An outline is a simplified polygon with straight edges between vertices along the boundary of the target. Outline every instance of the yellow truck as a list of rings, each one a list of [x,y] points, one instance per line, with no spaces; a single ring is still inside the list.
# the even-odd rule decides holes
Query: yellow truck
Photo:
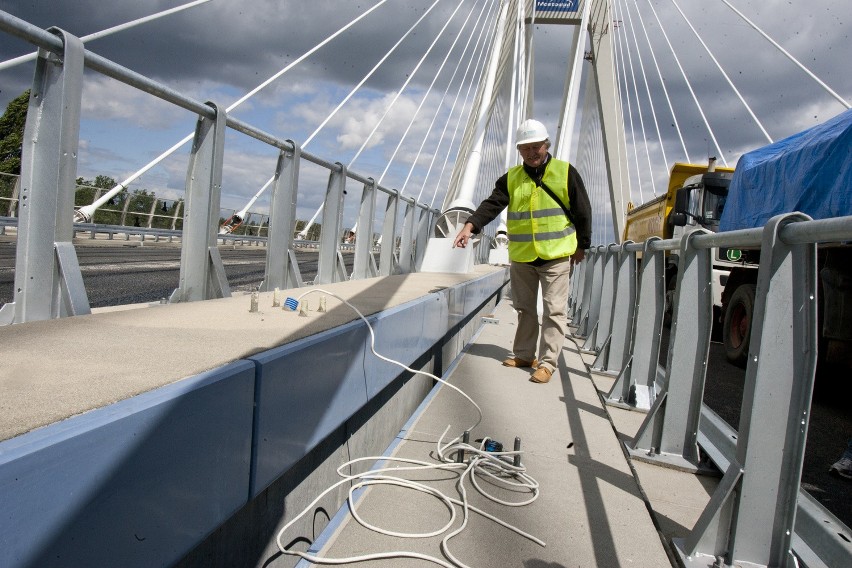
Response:
[[[677,239],[697,229],[717,230],[734,168],[715,168],[715,158],[711,158],[708,165],[675,163],[671,169],[667,192],[635,208],[629,203],[623,239],[640,243],[653,235],[664,239]],[[721,296],[731,267],[740,264],[726,257],[727,251],[715,250],[713,264],[713,291],[715,320],[720,321],[722,303]],[[671,316],[672,297],[676,283],[678,260],[678,252],[672,251],[666,258],[666,320]]]

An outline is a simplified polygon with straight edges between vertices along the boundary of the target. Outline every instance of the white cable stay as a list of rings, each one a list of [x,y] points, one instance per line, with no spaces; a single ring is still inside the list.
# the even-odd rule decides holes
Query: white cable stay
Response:
[[[210,0],[196,0],[186,4],[169,9],[122,24],[80,37],[80,41],[84,43],[96,40],[150,21],[188,9],[212,1]],[[26,62],[35,60],[38,55],[38,51],[36,51],[1,62],[0,63],[0,71],[13,67]]]
[[[465,144],[465,138],[464,134],[458,147],[455,146],[455,140],[464,123],[470,123],[474,118],[474,107],[477,103],[477,93],[473,86],[481,82],[486,71],[484,61],[496,49],[500,48],[497,42],[497,38],[502,35],[499,29],[501,24],[496,24],[493,29],[491,34],[487,36],[477,62],[478,76],[476,70],[469,83],[467,93],[463,99],[463,105],[459,112],[460,118],[464,113],[465,106],[470,107],[465,121],[460,120],[456,121],[450,143],[446,147],[451,149],[455,147],[454,167],[458,171],[467,168],[467,156],[460,156],[462,148]],[[444,194],[443,210],[458,197],[460,187],[455,187],[451,196],[449,184]],[[492,110],[496,96],[496,88],[484,111],[479,110],[479,121],[485,118]],[[436,187],[440,187],[444,175],[450,158],[450,152],[445,152],[444,160]],[[498,20],[503,16],[502,7],[500,7]],[[442,143],[446,130],[446,126],[441,138]],[[459,169],[460,158],[463,163]],[[424,178],[423,186],[425,189],[426,181]],[[464,74],[467,75],[470,65]],[[460,178],[459,186],[463,183]]]
[[[462,79],[462,85],[466,78],[470,76],[467,86],[467,93],[461,98],[461,88],[457,94],[450,110],[441,135],[439,139],[438,147],[444,146],[450,149],[455,148],[455,140],[464,122],[461,118],[464,113],[464,107],[469,106],[468,121],[473,108],[471,101],[471,97],[475,98],[474,84],[478,82],[485,71],[484,61],[490,50],[494,48],[497,30],[495,25],[491,34],[481,33],[478,42],[481,48],[476,59],[476,66],[472,67],[474,57],[469,62]],[[460,98],[464,102],[459,110],[459,118],[456,122],[448,145],[442,145],[455,108]],[[434,203],[450,157],[451,152],[444,152],[444,160],[441,171],[431,203]],[[421,194],[425,187],[437,154],[434,154],[421,188]],[[449,185],[444,192],[444,207],[449,200]],[[456,150],[454,163],[458,163],[461,147],[459,146]],[[470,70],[474,69],[473,74]]]
[[[495,36],[487,33],[488,26],[482,26],[486,29],[479,29],[479,33],[474,44],[473,54],[480,53],[468,60],[467,66],[459,81],[457,89],[439,137],[437,147],[441,147],[459,100],[463,102],[470,100],[470,94],[474,84],[476,84],[484,71],[484,59],[489,50],[489,45]],[[427,168],[418,193],[418,200],[422,196],[433,167],[438,156],[438,152],[432,152],[432,157]],[[431,124],[429,130],[423,138],[417,151],[418,158],[422,153],[432,129]],[[459,110],[459,118],[455,122],[457,128],[464,122],[461,116],[464,112],[464,103]],[[407,186],[413,172],[413,166],[408,172],[403,183],[403,187]],[[444,163],[441,169],[442,175],[449,159],[450,152],[444,152]],[[448,148],[453,148],[455,144],[455,135],[450,140]],[[445,93],[438,106],[439,110],[443,106],[447,93]],[[462,91],[467,86],[466,94],[462,97]],[[440,177],[435,187],[440,187]],[[455,76],[458,69],[458,65],[452,75]]]
[[[603,168],[599,165],[604,163],[603,146],[603,140],[600,135],[600,115],[593,91],[593,84],[594,78],[590,77],[586,84],[586,88],[583,98],[583,106],[582,117],[580,121],[580,138],[578,146],[578,165],[589,196],[589,200],[593,205],[592,209],[595,220],[592,227],[602,227],[603,207],[593,207],[597,203],[602,204],[606,202],[602,195],[606,192],[607,184],[600,180]]]
[[[648,45],[655,68],[657,72],[657,75],[670,111],[677,134],[679,139],[687,162],[691,162],[689,156],[677,119],[668,91],[667,87],[662,75],[648,32],[642,13],[637,4],[637,14]],[[664,161],[667,171],[669,167],[669,164],[665,157],[665,152],[661,142],[661,148],[663,152]]]
[[[487,44],[488,36],[487,31],[490,26],[480,25],[480,21],[486,14],[487,3],[482,8],[473,27],[478,31],[478,35],[470,34],[464,47],[462,55],[457,62],[446,89],[437,105],[431,121],[421,141],[417,154],[419,158],[431,134],[442,109],[450,88],[461,66],[462,61],[467,61],[467,66],[461,78],[452,104],[447,114],[441,135],[436,146],[440,147],[457,103],[466,84],[468,85],[467,91],[469,94],[471,82],[468,82],[468,77],[474,61],[481,63],[484,54],[487,50],[481,47]],[[424,176],[424,181],[416,199],[420,200],[438,152],[433,152],[431,160]],[[418,160],[415,159],[401,187],[406,187]],[[469,57],[465,56],[470,48],[473,41],[473,56]],[[479,49],[479,56],[474,55]],[[434,194],[431,205],[434,203]]]
[[[120,183],[115,186],[91,204],[80,208],[75,216],[80,220],[85,221],[90,220],[95,211],[110,200],[121,191],[128,188],[130,184],[194,138],[194,131],[180,141]],[[226,112],[230,112],[264,88],[279,78],[291,69],[368,15],[389,0],[379,0],[377,3],[308,51],[226,108]]]
[[[509,117],[507,121],[505,133],[507,141],[512,139],[513,134],[512,131],[516,124],[520,122],[515,116],[520,115],[519,102],[521,98],[519,91],[520,85],[524,84],[524,78],[520,68],[519,62],[521,55],[520,39],[523,28],[523,7],[522,3],[518,3],[516,13],[514,29],[515,29],[512,53],[511,75],[509,87]],[[507,143],[505,147],[505,152],[504,163],[505,169],[509,168],[515,164],[515,153],[512,151],[511,144]]]
[[[671,52],[698,110],[701,117],[718,153],[717,155],[722,159],[723,163],[727,166],[727,161],[720,147],[713,131],[707,119],[689,80],[671,43],[664,27],[652,3],[649,0],[648,4],[657,21],[664,38]]]
[[[527,87],[524,91],[522,101],[523,116],[519,121],[529,118],[527,115],[527,110],[532,111],[532,104],[529,100],[533,94],[533,65],[534,49],[532,39],[527,47],[526,42],[526,36],[523,40],[525,62],[523,68],[523,73],[524,85]],[[536,9],[531,5],[530,22],[528,29],[532,37],[536,23]]]
[[[627,53],[630,70],[631,81],[633,86],[633,93],[636,100],[637,114],[639,118],[641,133],[648,163],[648,172],[651,182],[652,191],[655,197],[657,193],[651,163],[647,137],[644,124],[644,114],[642,111],[639,89],[636,80],[636,74],[632,56],[633,50],[629,43],[629,39],[625,32],[623,40],[627,48]],[[638,56],[638,44],[629,14],[628,13],[627,18],[630,23],[632,33],[637,54],[637,58],[642,66],[642,73],[644,78],[644,67],[642,64],[642,58]],[[623,15],[623,4],[619,6],[619,15]],[[620,18],[623,27],[625,24],[624,20]],[[650,96],[647,103],[651,104]],[[647,78],[645,86],[647,87]]]
[[[465,31],[474,11],[473,7],[467,14],[447,52],[432,79],[390,157],[386,162],[385,168],[376,183],[382,184],[385,176],[395,159],[402,145],[420,113],[458,42]],[[447,84],[444,94],[446,96],[462,60],[464,60],[473,35],[468,33],[468,39],[456,64],[455,70]],[[416,166],[420,153],[423,148],[443,102],[443,96],[439,103],[416,157],[411,166],[411,170]],[[486,0],[474,25],[474,29],[480,29],[479,24],[486,5],[494,0]],[[357,228],[357,220],[352,229],[353,233]],[[402,194],[405,188],[404,183],[399,193]],[[419,202],[420,195],[416,198]]]
[[[670,0],[676,8],[693,33],[723,76],[727,82],[744,106],[747,111],[766,138],[769,143],[773,142],[772,138],[765,129],[746,101],[723,68],[684,12],[681,9],[676,0]]]
[[[615,96],[613,96],[613,103],[612,116],[621,118],[623,123],[623,110],[620,106],[621,98],[620,84],[617,74],[618,64],[617,49],[612,41],[612,49],[610,49],[610,65],[614,74],[612,79],[615,86]],[[617,156],[617,165],[618,179],[611,182],[616,185],[623,198],[626,188],[628,199],[632,194],[632,183],[629,174],[624,179],[622,174],[628,169],[622,166],[622,158],[626,161],[626,155],[622,157],[622,152],[614,152]],[[624,128],[618,128],[614,126],[617,147],[621,147],[622,141],[626,149],[626,133]],[[597,9],[602,10],[609,10],[607,2],[600,2]],[[611,13],[606,19],[613,20]],[[600,85],[596,83],[596,87],[599,91]],[[595,74],[590,75],[594,78]]]
[[[600,114],[594,92],[594,78],[590,77],[587,81],[583,98],[583,102],[578,149],[578,165],[593,207],[594,227],[604,227],[605,208],[603,206],[607,201],[604,195],[607,191],[607,184],[600,177],[606,175],[604,170],[601,166],[605,161],[602,142]]]
[[[634,157],[634,164],[636,171],[637,179],[637,183],[640,199],[640,204],[644,202],[643,188],[641,170],[639,162],[632,108],[629,86],[627,76],[627,65],[624,53],[624,34],[618,34],[618,55],[615,60],[617,69],[620,69],[624,85],[623,96],[619,80],[619,97],[627,103],[628,124],[631,138],[631,145],[633,149]],[[616,23],[620,21],[617,4],[613,4],[613,17]]]
[[[447,87],[438,104],[429,126],[424,134],[414,159],[402,185],[402,191],[406,188],[412,176],[415,166],[418,162],[426,143],[430,136],[448,94],[449,88],[457,74],[466,53],[474,36],[471,34],[466,43],[462,57],[458,60]],[[486,26],[479,26],[480,21],[486,14],[487,4],[483,4],[482,9],[473,28],[479,31],[474,47],[474,54],[481,45],[483,41],[487,41],[488,36],[485,31]],[[472,57],[468,61],[468,67],[459,82],[458,90],[444,123],[444,131],[452,116],[453,110],[465,83],[471,63]],[[416,199],[420,200],[431,171],[437,152],[433,152],[431,161],[424,175],[424,179]],[[438,147],[443,139],[443,131],[438,143]],[[484,49],[479,53],[484,53]]]
[[[415,111],[413,119],[409,123],[397,144],[385,168],[379,178],[379,184],[383,180],[390,167],[390,163],[394,160],[408,134],[425,103],[438,78],[462,34],[466,28],[473,11],[471,10],[459,30],[459,32],[448,50],[446,55],[433,79]],[[449,80],[444,93],[445,97],[466,54],[474,34],[469,34],[467,41],[457,62],[454,71]],[[486,3],[484,3],[479,15],[472,29],[480,29],[479,23],[485,11]],[[436,108],[436,112],[427,131],[427,136],[431,129],[431,124],[434,124],[435,120],[443,102],[443,96]],[[425,136],[424,141],[421,145],[421,150],[425,142]]]
[[[646,94],[656,132],[657,138],[662,155],[663,161],[663,171],[667,171],[669,166],[666,158],[663,140],[660,132],[659,123],[655,110],[654,103],[654,98],[652,97],[648,79],[645,69],[643,57],[638,56],[641,71]],[[629,6],[625,1],[624,8],[633,38],[633,44],[638,55],[639,53],[639,44]],[[649,172],[651,175],[652,188],[655,196],[659,195],[658,194],[651,164],[650,153],[648,150],[647,139],[646,140],[646,150],[648,153],[648,160]],[[647,38],[647,30],[644,30]]]
[[[350,99],[383,64],[396,50],[402,43],[427,16],[441,0],[435,0],[415,22],[397,41],[390,49],[367,73],[350,91],[338,104],[306,140],[302,144],[302,149],[306,148],[315,137]],[[304,238],[324,206],[322,202],[307,225],[299,233],[299,238]]]
[[[463,0],[458,3],[458,4],[441,29],[435,36],[432,42],[425,51],[412,70],[406,74],[406,79],[403,84],[386,107],[383,113],[350,161],[347,167],[351,168],[354,163],[364,150],[399,98],[413,79],[423,63],[444,33],[463,4]],[[435,74],[431,84],[433,85],[440,71],[440,69]],[[413,123],[416,116],[416,113],[409,122],[409,124]],[[456,39],[460,36],[457,34]]]
[[[745,21],[752,28],[759,33],[783,54],[795,64],[816,82],[833,97],[841,103],[847,109],[852,108],[849,103],[833,90],[793,56],[740,11],[726,0],[721,0],[725,4]]]
[[[428,15],[441,0],[434,0],[430,6],[423,13],[372,68],[368,72],[350,91],[331,112],[305,141],[302,145],[303,149],[308,146],[314,138],[338,112],[360,89],[396,50],[403,42]]]

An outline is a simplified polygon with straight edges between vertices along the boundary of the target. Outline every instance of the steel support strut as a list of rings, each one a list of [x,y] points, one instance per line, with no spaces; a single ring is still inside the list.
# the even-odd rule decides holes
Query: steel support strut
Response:
[[[630,452],[637,459],[668,465],[690,471],[701,470],[697,439],[712,324],[712,250],[708,248],[696,248],[692,242],[697,236],[708,233],[702,229],[685,235],[681,241],[678,276],[663,392],[656,400],[654,405],[637,433]]]
[[[292,145],[293,151],[280,150],[271,198],[268,234],[268,245],[264,280],[260,291],[271,291],[276,288],[293,288],[302,286],[301,274],[293,250],[296,219],[296,206],[301,150],[292,140],[288,140]]]
[[[738,432],[736,456],[725,472],[722,482],[688,537],[674,542],[676,549],[686,564],[696,563],[701,556],[724,558],[724,566],[747,565],[782,567],[798,565],[791,551],[816,363],[817,332],[816,277],[816,244],[787,245],[778,235],[787,224],[809,220],[806,215],[794,213],[772,217],[764,229],[741,417]]]
[[[376,205],[376,181],[369,177],[368,182],[364,184],[360,203],[357,225],[358,229],[355,238],[355,252],[352,279],[363,279],[376,276],[375,263],[372,257],[372,245],[374,220]]]
[[[633,327],[632,340],[628,355],[628,361],[608,394],[607,402],[613,404],[624,404],[638,410],[648,411],[656,398],[656,382],[662,325],[665,306],[665,277],[664,273],[665,251],[661,250],[651,251],[651,244],[661,239],[652,237],[644,242],[639,281],[639,297]]]
[[[216,111],[216,118],[212,120],[201,115],[198,120],[186,177],[186,198],[179,286],[171,295],[170,302],[183,302],[203,300],[231,296],[229,287],[217,245],[217,235],[219,224],[222,173],[226,124],[226,112],[213,103],[208,102]]]
[[[28,107],[22,150],[17,251],[15,270],[14,301],[4,305],[0,313],[0,324],[18,323],[91,313],[73,244],[73,214],[84,62],[84,49],[80,39],[53,27],[51,32],[63,39],[64,49],[62,58],[40,49]]]

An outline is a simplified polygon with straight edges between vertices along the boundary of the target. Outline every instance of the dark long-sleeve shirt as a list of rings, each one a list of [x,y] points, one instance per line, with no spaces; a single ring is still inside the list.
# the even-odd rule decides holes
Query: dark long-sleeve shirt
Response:
[[[568,184],[569,212],[576,231],[579,250],[591,247],[591,205],[582,178],[573,166],[569,164]],[[483,201],[472,215],[466,220],[474,226],[473,233],[478,233],[501,213],[509,205],[508,174],[504,174],[495,183],[495,187],[490,196]],[[524,164],[525,172],[538,184],[550,159],[549,154],[547,162],[537,168],[533,168]]]

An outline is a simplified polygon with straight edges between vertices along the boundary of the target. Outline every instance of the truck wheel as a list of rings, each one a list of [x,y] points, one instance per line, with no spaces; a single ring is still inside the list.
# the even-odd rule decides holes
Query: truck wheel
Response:
[[[756,285],[748,282],[738,287],[734,292],[728,304],[725,314],[723,328],[723,341],[726,357],[728,361],[741,367],[746,367],[750,338],[750,332],[754,309]]]

